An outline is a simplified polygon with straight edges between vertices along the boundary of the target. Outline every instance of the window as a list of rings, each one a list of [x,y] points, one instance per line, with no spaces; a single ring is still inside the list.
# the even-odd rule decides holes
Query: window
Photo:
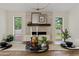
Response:
[[[14,17],[14,22],[15,20],[14,24],[15,22],[15,30],[18,30],[22,28],[22,18],[20,17]]]
[[[56,17],[55,23],[56,27],[56,40],[60,41],[62,39],[61,34],[62,36],[61,29],[63,29],[63,18],[61,17]]]

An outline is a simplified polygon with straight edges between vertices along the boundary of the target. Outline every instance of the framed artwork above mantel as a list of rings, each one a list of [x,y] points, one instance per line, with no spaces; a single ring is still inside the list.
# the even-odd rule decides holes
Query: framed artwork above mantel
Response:
[[[47,23],[47,19],[45,14],[41,14],[40,17],[39,23],[42,24],[46,24]]]
[[[39,12],[32,12],[31,15],[31,22],[35,24],[35,23],[39,23],[39,21],[41,13]]]
[[[31,15],[31,23],[36,24],[46,24],[47,22],[46,14],[42,14],[41,12],[32,12]]]

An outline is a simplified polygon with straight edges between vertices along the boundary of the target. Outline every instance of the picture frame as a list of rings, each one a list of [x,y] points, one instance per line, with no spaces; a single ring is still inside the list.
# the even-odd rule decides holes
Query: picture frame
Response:
[[[41,16],[40,14],[40,18],[39,23],[42,24],[46,24],[47,23],[47,19],[43,13]]]
[[[32,12],[31,15],[31,22],[35,24],[36,22],[36,24],[39,23],[40,15],[42,13],[38,12]]]

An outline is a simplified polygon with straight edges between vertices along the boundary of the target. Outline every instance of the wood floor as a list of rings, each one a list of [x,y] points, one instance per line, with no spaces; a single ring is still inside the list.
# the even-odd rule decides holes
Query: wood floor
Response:
[[[55,50],[53,51],[49,51],[42,53],[36,53],[24,51],[0,51],[0,56],[79,56],[79,50],[72,50],[64,51],[60,51],[56,50],[58,51]]]

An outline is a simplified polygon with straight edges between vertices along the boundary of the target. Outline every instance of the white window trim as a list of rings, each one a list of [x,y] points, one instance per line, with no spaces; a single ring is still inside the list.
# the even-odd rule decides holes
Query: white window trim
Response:
[[[14,27],[15,29],[14,23],[15,25],[14,21],[15,23],[14,19],[15,20],[14,18],[17,17],[21,17],[22,19],[22,16],[13,16],[13,35],[15,35],[15,30]]]

